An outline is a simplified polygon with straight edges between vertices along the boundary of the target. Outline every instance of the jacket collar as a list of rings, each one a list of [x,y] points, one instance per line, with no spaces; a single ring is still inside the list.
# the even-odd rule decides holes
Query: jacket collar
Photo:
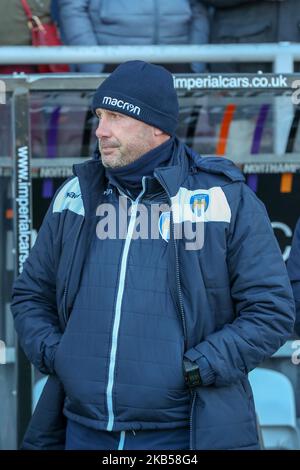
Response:
[[[175,139],[174,160],[175,164],[172,166],[158,168],[155,173],[160,181],[163,182],[171,197],[175,195],[187,177],[189,173],[208,173],[225,177],[228,181],[232,182],[245,181],[245,178],[239,168],[235,166],[233,162],[228,159],[217,156],[211,156],[203,157],[198,154],[191,148],[184,144],[177,138]]]
[[[78,177],[81,190],[81,192],[85,213],[86,214],[94,215],[97,207],[101,199],[101,195],[105,186],[105,175],[104,168],[101,161],[93,159],[83,163],[73,165],[73,171],[74,175]]]
[[[241,181],[245,179],[240,170],[229,160],[225,158],[215,156],[203,157],[198,154],[192,149],[184,144],[177,138],[175,140],[173,158],[174,164],[166,167],[160,167],[155,170],[155,176],[167,191],[170,197],[174,197],[190,172],[204,172],[222,176],[232,182]],[[87,214],[93,214],[100,201],[107,182],[105,175],[105,170],[101,162],[99,153],[96,148],[93,159],[83,163],[74,165],[73,168],[74,175],[78,176],[81,189],[84,207]]]

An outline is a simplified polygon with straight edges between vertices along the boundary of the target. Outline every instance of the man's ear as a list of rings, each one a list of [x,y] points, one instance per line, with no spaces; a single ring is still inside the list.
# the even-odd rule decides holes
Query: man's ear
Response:
[[[154,128],[154,134],[155,136],[159,136],[165,134],[165,132],[160,129],[154,127],[153,130]]]

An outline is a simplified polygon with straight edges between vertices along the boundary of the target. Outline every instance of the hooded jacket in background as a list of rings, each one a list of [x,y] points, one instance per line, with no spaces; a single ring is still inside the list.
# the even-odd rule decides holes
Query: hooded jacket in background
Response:
[[[95,46],[100,45],[114,46],[121,45],[142,46],[149,45],[204,44],[208,43],[209,25],[206,9],[200,0],[132,0],[128,1],[122,0],[60,0],[59,5],[60,24],[65,42],[69,45]],[[104,69],[104,64],[78,64],[77,69],[81,72],[87,72],[100,73]],[[195,64],[193,66],[193,71],[201,73],[204,69],[203,64]]]

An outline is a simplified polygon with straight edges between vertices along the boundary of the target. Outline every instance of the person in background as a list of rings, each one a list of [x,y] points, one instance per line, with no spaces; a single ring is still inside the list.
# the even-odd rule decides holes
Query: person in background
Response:
[[[214,12],[211,23],[210,43],[217,44],[235,44],[276,43],[280,41],[294,42],[299,43],[300,39],[300,7],[299,0],[203,0],[203,3],[208,6],[214,7]],[[231,63],[213,63],[209,65],[212,72],[231,73],[256,73],[257,71],[268,72],[272,72],[272,64],[264,63],[247,63],[243,62],[239,63],[229,62]],[[299,62],[294,70],[300,71]]]
[[[121,0],[60,0],[58,4],[59,8],[59,22],[64,40],[67,45],[86,46],[106,45],[110,46],[127,45],[137,46],[148,45],[172,45],[207,44],[209,35],[209,22],[206,8],[200,0],[133,0],[129,1]],[[204,63],[194,63],[192,64],[165,64],[168,69],[173,72],[202,72],[206,69]],[[96,73],[113,71],[115,64],[96,64],[78,64],[75,69],[80,72]]]
[[[28,20],[21,2],[20,0],[0,0],[0,46],[31,46],[31,33],[28,24]],[[32,12],[32,14],[38,16],[43,23],[49,23],[51,20],[51,0],[26,0]],[[0,74],[9,74],[15,72],[34,73],[38,73],[37,67],[35,65],[25,64],[15,64],[11,65],[0,65]]]

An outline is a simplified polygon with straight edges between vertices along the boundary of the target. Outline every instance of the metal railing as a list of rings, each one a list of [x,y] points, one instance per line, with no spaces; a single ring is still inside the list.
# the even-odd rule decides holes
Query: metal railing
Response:
[[[159,63],[202,62],[271,62],[275,65],[273,72],[278,73],[283,72],[288,73],[293,72],[294,61],[300,61],[300,43],[280,42],[278,43],[243,44],[234,44],[176,45],[122,46],[61,46],[57,47],[5,46],[0,47],[0,64],[27,64],[60,63],[118,63],[130,60],[136,59]]]

